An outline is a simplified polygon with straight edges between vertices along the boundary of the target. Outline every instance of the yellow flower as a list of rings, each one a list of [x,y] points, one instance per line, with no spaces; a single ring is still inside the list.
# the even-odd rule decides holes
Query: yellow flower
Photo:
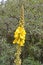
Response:
[[[14,38],[16,39],[12,42],[15,44],[16,43],[20,45],[21,46],[23,46],[25,42],[25,37],[26,33],[24,28],[20,26],[19,26],[14,33]]]
[[[24,46],[25,41],[23,40],[21,41],[20,42],[20,46]]]
[[[17,42],[18,45],[20,43],[20,39],[18,39]]]
[[[17,27],[17,29],[14,33],[14,38],[18,37],[19,29]]]
[[[20,39],[24,39],[25,41],[25,35],[22,36],[20,33]]]
[[[13,44],[16,44],[17,43],[17,39],[16,38],[13,42]]]

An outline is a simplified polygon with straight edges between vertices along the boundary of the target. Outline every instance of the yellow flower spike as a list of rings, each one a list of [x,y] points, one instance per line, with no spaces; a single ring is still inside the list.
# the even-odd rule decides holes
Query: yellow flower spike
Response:
[[[20,21],[19,20],[19,25],[15,32],[14,31],[14,35],[15,41],[14,39],[13,43],[16,43],[20,45],[20,46],[24,46],[25,40],[26,32],[24,28],[24,9],[22,4],[21,12]]]
[[[14,36],[15,38],[14,44],[15,43],[16,43],[20,45],[21,46],[25,45],[24,44],[25,38],[26,33],[24,28],[19,26],[15,32]],[[23,40],[23,41],[22,42],[22,40]]]
[[[14,33],[14,38],[15,38],[13,42],[13,44],[19,44],[16,46],[16,50],[14,63],[16,65],[21,65],[21,61],[20,57],[21,53],[21,46],[24,46],[25,40],[26,32],[24,28],[24,8],[22,4],[21,12],[20,21],[19,20],[19,25],[15,32]]]

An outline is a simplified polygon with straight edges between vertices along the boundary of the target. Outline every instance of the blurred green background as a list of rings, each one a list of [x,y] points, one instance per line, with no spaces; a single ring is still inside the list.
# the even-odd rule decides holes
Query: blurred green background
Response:
[[[15,56],[14,55],[16,51],[16,45],[12,44],[14,37],[13,39],[13,34],[16,29],[18,26],[20,17],[20,13],[21,5],[23,4],[24,5],[24,9],[25,23],[25,29],[27,33],[26,36],[26,41],[24,47],[22,47],[22,52],[20,58],[21,56],[22,61],[22,65],[43,65],[43,0],[7,0],[5,3],[4,0],[2,0],[0,4],[0,65],[15,65],[14,62]]]

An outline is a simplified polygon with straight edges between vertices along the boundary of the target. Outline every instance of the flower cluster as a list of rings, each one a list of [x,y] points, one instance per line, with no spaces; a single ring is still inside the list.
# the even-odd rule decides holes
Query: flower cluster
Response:
[[[16,43],[20,45],[20,46],[24,46],[25,40],[26,31],[25,31],[24,27],[20,26],[19,26],[14,33],[14,38],[16,39],[12,42],[15,44]]]

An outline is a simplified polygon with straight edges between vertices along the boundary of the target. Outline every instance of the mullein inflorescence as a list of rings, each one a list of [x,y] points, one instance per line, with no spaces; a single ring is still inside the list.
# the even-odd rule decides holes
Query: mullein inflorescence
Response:
[[[14,61],[15,65],[21,65],[21,57],[20,59],[21,51],[21,46],[24,46],[25,40],[26,32],[24,28],[24,8],[22,4],[21,12],[20,16],[21,14],[20,18],[19,25],[14,33],[14,36],[15,40],[14,38],[13,44],[17,44],[16,48],[15,59]]]
[[[24,28],[24,9],[22,4],[21,12],[20,21],[19,20],[19,25],[15,32],[14,33],[14,38],[15,38],[13,42],[15,44],[19,44],[20,46],[24,46],[25,40],[26,32]]]

